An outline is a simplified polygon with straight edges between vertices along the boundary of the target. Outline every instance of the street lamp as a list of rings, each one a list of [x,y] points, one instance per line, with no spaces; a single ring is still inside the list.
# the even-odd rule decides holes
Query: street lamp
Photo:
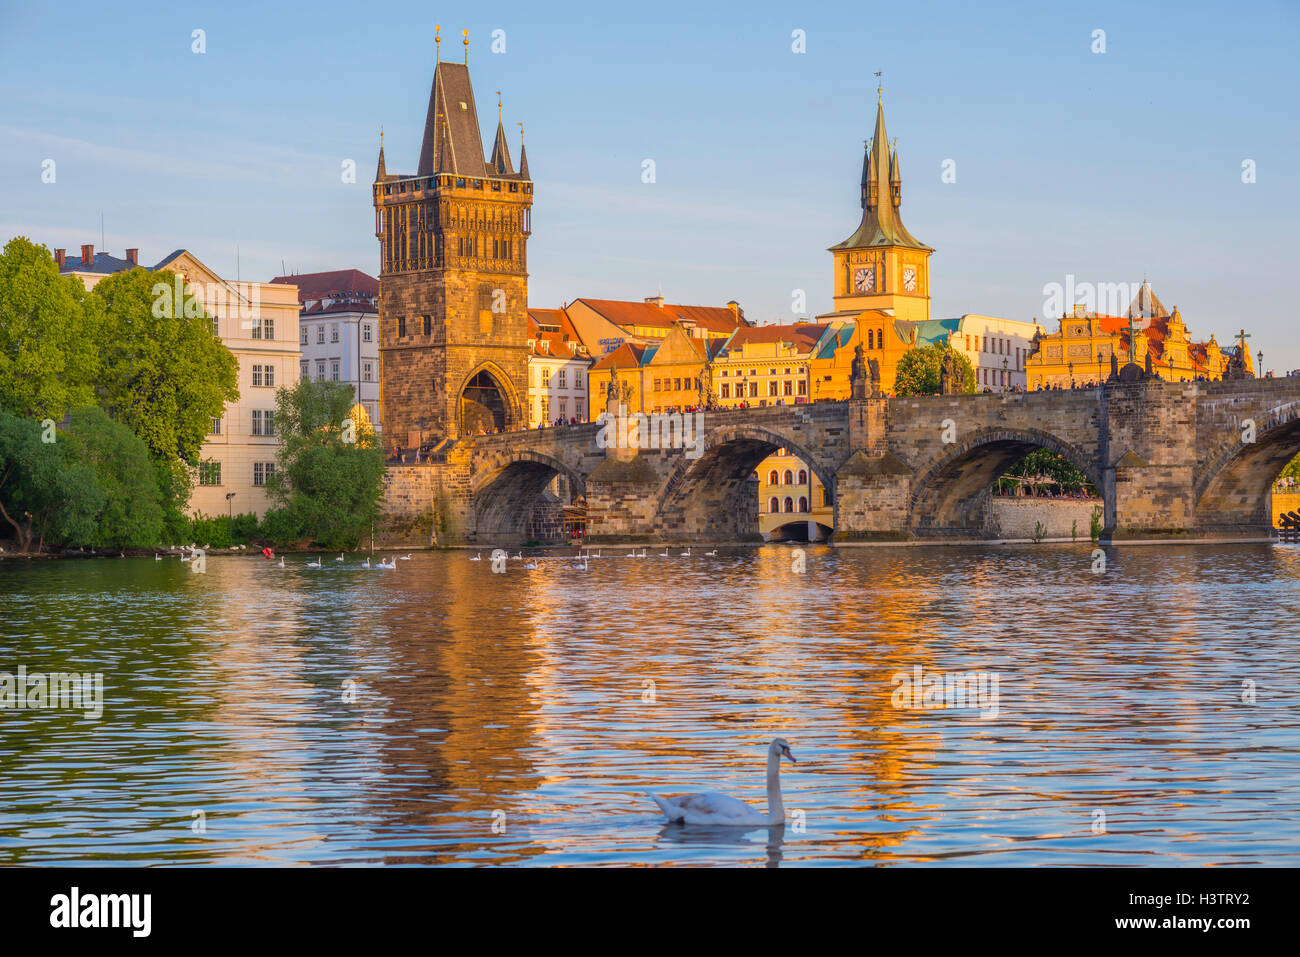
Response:
[[[1072,361],[1067,363],[1070,379],[1070,388],[1073,389],[1075,385],[1074,380],[1074,365]]]
[[[1005,356],[1002,360],[1003,372],[1002,391],[1006,392],[1007,384],[1007,376],[1008,360]]]
[[[233,544],[233,534],[232,530],[233,522],[233,499],[237,493],[229,492],[225,495],[228,505],[228,546]]]
[[[1257,352],[1258,363],[1257,368],[1257,377],[1263,377],[1263,371],[1262,350]]]
[[[1100,385],[1103,379],[1104,374],[1103,371],[1103,364],[1104,352],[1100,346],[1097,353],[1098,367],[1098,384]]]

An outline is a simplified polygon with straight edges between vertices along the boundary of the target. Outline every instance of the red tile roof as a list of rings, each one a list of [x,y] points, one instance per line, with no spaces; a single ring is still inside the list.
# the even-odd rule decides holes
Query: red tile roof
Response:
[[[727,341],[728,350],[739,349],[747,343],[767,343],[790,342],[799,352],[809,352],[814,348],[826,330],[826,325],[810,323],[787,325],[766,325],[741,328]]]
[[[639,367],[646,347],[631,343],[625,342],[603,357],[590,368],[592,372],[607,370],[613,368],[634,368]]]
[[[379,292],[379,284],[377,279],[357,269],[339,270],[274,277],[270,282],[286,284],[297,284],[300,302],[332,297],[343,293],[354,293],[366,296],[377,296]]]

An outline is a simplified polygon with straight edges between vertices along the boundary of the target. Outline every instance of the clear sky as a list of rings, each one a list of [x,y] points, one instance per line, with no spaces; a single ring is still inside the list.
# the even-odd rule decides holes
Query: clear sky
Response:
[[[370,193],[382,123],[390,172],[415,172],[434,61],[433,26],[442,25],[444,57],[461,59],[460,30],[470,29],[470,63],[484,136],[491,143],[499,88],[515,160],[523,121],[536,193],[529,253],[531,305],[553,307],[582,296],[639,299],[662,289],[669,302],[718,305],[734,297],[756,321],[791,320],[793,291],[803,289],[812,313],[831,308],[831,247],[856,228],[862,144],[874,124],[876,70],[884,71],[887,131],[900,145],[904,221],[916,237],[932,246],[932,316],[985,313],[1026,320],[1043,315],[1045,283],[1139,282],[1145,273],[1167,306],[1178,305],[1195,338],[1247,328],[1268,369],[1300,369],[1295,287],[1300,215],[1300,4],[1293,0],[1223,2],[596,3],[245,3],[30,3],[0,0],[0,241],[18,233],[74,254],[88,241],[115,254],[136,246],[148,264],[183,246],[225,275],[248,278],[349,267],[379,272]],[[358,183],[342,183],[341,163],[355,159]],[[641,182],[645,158],[656,163],[656,183]],[[191,52],[195,29],[205,30],[206,53]],[[492,31],[504,30],[505,52],[491,52]],[[792,52],[794,30],[805,31],[806,53]],[[55,159],[55,183],[41,182],[46,159]],[[941,181],[945,160],[955,161],[956,183]],[[1242,183],[1244,161],[1254,160],[1256,182]],[[1093,53],[1095,30],[1105,30],[1105,53]]]

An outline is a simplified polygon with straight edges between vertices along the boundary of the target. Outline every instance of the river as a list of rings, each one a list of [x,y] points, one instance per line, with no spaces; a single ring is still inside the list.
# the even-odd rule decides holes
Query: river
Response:
[[[1096,573],[1088,544],[1003,547],[804,547],[761,546],[638,559],[608,548],[583,571],[570,559],[541,553],[534,570],[513,559],[497,574],[487,552],[417,552],[392,571],[360,568],[361,555],[313,569],[298,555],[281,568],[258,557],[208,555],[203,574],[174,558],[0,562],[0,672],[103,674],[103,710],[0,708],[0,864],[647,864],[1300,865],[1300,546],[1133,546],[1106,551],[1107,568]],[[782,765],[787,826],[749,831],[668,826],[646,792],[722,791],[763,808],[766,743],[784,736],[799,763]],[[898,693],[919,675],[980,675],[985,697],[934,708]]]

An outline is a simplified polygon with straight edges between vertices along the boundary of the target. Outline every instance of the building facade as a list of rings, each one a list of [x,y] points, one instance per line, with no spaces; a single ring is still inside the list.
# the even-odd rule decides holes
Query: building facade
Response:
[[[588,375],[592,360],[564,311],[557,309],[529,309],[528,399],[529,427],[534,428],[589,420]]]
[[[1239,352],[1239,346],[1221,347],[1213,334],[1206,342],[1193,342],[1177,307],[1169,312],[1145,280],[1124,317],[1103,315],[1078,307],[1061,319],[1056,332],[1040,334],[1026,362],[1027,388],[1066,388],[1099,384],[1110,375],[1112,355],[1118,367],[1132,362],[1144,369],[1149,358],[1152,373],[1174,382],[1222,378],[1230,360]],[[1241,350],[1246,370],[1255,369],[1248,350]]]
[[[298,334],[300,351],[299,378],[341,382],[353,385],[355,404],[360,405],[368,422],[378,431],[380,426],[380,393],[378,323],[378,280],[359,270],[351,269],[276,277],[272,283],[296,285],[300,306]]]
[[[416,174],[388,174],[382,145],[374,184],[375,230],[381,253],[379,316],[380,342],[381,417],[386,445],[410,447],[481,431],[526,428],[528,417],[527,240],[530,234],[533,186],[522,144],[518,171],[513,166],[500,116],[491,155],[485,159],[474,95],[467,65],[439,61],[435,69]]]

